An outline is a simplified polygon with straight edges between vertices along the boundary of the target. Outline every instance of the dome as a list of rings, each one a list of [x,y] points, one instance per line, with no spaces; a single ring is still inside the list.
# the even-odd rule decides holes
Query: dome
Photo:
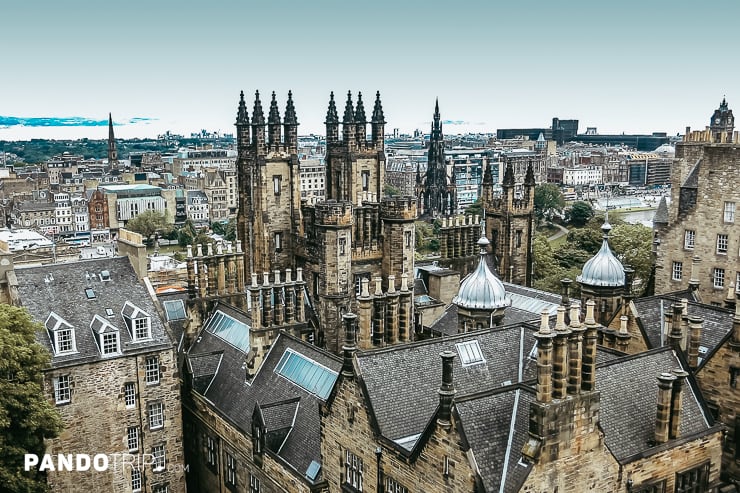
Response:
[[[654,150],[653,153],[655,153],[664,156],[675,156],[675,147],[671,145],[666,143],[667,144],[663,144]]]
[[[490,271],[485,260],[486,246],[490,243],[484,236],[477,242],[481,249],[480,259],[476,270],[467,276],[461,283],[458,294],[451,302],[462,308],[484,310],[494,310],[510,306],[511,300],[506,297],[506,293],[502,282]]]
[[[601,229],[604,233],[604,238],[600,249],[597,254],[586,262],[582,270],[582,274],[577,277],[577,281],[584,285],[606,287],[617,287],[625,285],[625,274],[623,265],[614,255],[609,247],[608,238],[608,234],[611,229],[610,223],[605,222]]]

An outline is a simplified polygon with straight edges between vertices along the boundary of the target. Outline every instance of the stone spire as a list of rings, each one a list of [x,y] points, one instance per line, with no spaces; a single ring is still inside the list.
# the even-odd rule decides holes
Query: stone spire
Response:
[[[264,125],[265,123],[264,115],[259,95],[259,91],[255,91],[255,99],[253,112],[252,125]]]
[[[288,94],[288,98],[285,111],[284,122],[285,125],[298,125],[294,104],[292,98],[292,91],[289,90]]]
[[[358,96],[357,103],[354,115],[354,119],[355,123],[359,124],[363,124],[367,123],[366,118],[364,107],[362,100],[361,92],[358,92]],[[346,116],[346,111],[345,114]]]
[[[279,146],[281,139],[281,124],[279,111],[276,99],[276,95],[273,90],[268,119],[268,137],[270,146]]]
[[[441,118],[438,101],[438,98],[436,98],[435,103],[435,111],[433,117],[433,121],[431,135],[431,140],[441,140],[443,135],[442,132],[442,127]]]
[[[348,91],[348,95],[343,116],[343,142],[350,147],[348,148],[353,150],[356,145],[355,139],[356,137],[355,128],[355,115],[351,95],[351,91]]]
[[[351,91],[348,91],[348,96],[343,117],[343,124],[353,124],[355,121],[355,117],[352,100],[351,95]]]
[[[326,128],[326,135],[327,143],[338,142],[338,130],[339,120],[333,93],[333,90],[330,94],[330,99],[325,122]]]
[[[244,97],[244,93],[242,90],[240,93],[240,100],[239,102],[236,122],[236,126],[249,125],[249,119],[245,101]]]
[[[371,123],[384,124],[386,123],[384,119],[384,115],[380,98],[379,90],[376,94],[376,98]]]
[[[283,123],[284,125],[284,136],[285,142],[288,152],[297,153],[298,141],[297,126],[299,125],[297,119],[295,109],[292,98],[292,91],[288,91],[288,96]]]
[[[118,167],[118,159],[117,150],[114,133],[112,118],[112,114],[109,112],[109,119],[108,154],[108,165]]]
[[[255,101],[253,107],[253,114],[251,127],[252,131],[252,143],[255,147],[259,155],[265,152],[265,119],[259,95],[259,91],[255,91]]]

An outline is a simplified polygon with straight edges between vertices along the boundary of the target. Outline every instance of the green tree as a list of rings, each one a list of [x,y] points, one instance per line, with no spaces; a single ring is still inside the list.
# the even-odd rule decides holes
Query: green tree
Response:
[[[470,215],[482,217],[483,213],[482,206],[480,198],[477,199],[477,200],[466,208],[464,212],[465,215]]]
[[[564,197],[558,185],[550,183],[543,183],[535,187],[534,203],[535,214],[539,222],[543,219],[552,220],[553,214],[562,210],[565,205]]]
[[[385,184],[384,189],[384,193],[386,197],[397,196],[399,196],[401,193],[400,189],[390,184]]]
[[[571,225],[578,227],[584,226],[594,215],[594,211],[592,207],[589,203],[582,201],[576,201],[571,207],[569,213],[569,221]]]
[[[220,222],[215,222],[211,224],[211,228],[214,233],[220,235],[227,241],[236,241],[236,220],[232,218],[228,222],[224,223]]]
[[[614,226],[609,236],[609,242],[613,251],[624,265],[632,267],[635,271],[635,279],[642,280],[641,287],[646,286],[651,272],[653,259],[652,256],[652,247],[653,235],[652,230],[641,224],[634,224],[622,223]],[[639,288],[637,294],[642,294]]]
[[[4,304],[0,306],[0,483],[4,491],[29,493],[48,491],[43,473],[25,472],[23,456],[27,453],[41,456],[45,451],[44,439],[57,436],[62,428],[62,421],[57,411],[44,396],[42,370],[50,365],[49,355],[35,339],[35,332],[42,329],[40,325],[33,322],[26,309]]]
[[[166,214],[155,210],[147,210],[130,219],[126,224],[126,229],[139,233],[144,237],[146,243],[150,244],[152,236],[156,233],[167,235],[171,227],[168,222]]]
[[[579,228],[570,230],[567,236],[567,242],[573,247],[593,255],[598,251],[602,243],[603,235],[601,231],[593,228]]]

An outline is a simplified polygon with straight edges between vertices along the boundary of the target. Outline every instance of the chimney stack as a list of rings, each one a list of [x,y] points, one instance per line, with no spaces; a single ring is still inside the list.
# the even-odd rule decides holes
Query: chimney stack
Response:
[[[658,377],[658,386],[657,409],[655,433],[655,442],[659,444],[664,443],[669,439],[672,393],[673,382],[676,380],[676,376],[670,373],[661,373]]]
[[[689,287],[692,292],[697,292],[699,285],[699,278],[698,280],[699,272],[698,264],[700,263],[700,257],[696,255],[692,257],[690,280],[689,281]]]
[[[453,361],[455,357],[455,353],[449,350],[440,353],[442,360],[442,381],[440,389],[438,391],[440,403],[437,422],[440,426],[447,427],[451,426],[451,410],[456,392],[453,383]]]
[[[736,293],[736,302],[735,313],[733,319],[733,333],[732,340],[730,345],[735,351],[740,352],[740,293]]]
[[[688,317],[689,325],[689,342],[687,359],[690,368],[695,369],[698,367],[699,351],[703,325],[703,318],[692,315]]]
[[[541,323],[539,331],[533,334],[537,341],[537,388],[536,386],[537,401],[543,403],[551,402],[552,396],[552,361],[553,335],[549,326],[549,313],[547,309],[543,309],[541,313]]]
[[[676,378],[673,384],[671,396],[671,408],[669,432],[669,439],[675,439],[680,437],[680,427],[682,404],[682,388],[688,374],[689,373],[680,368],[673,370],[673,374]]]
[[[620,318],[620,329],[616,335],[617,341],[617,349],[623,352],[627,352],[628,347],[631,337],[627,327],[628,317],[623,314]]]
[[[570,395],[580,394],[581,384],[583,334],[586,328],[579,321],[580,307],[576,301],[570,305],[570,323],[569,328],[571,333],[568,339],[569,347],[569,355],[568,360],[569,366],[567,392]]]
[[[565,307],[559,306],[557,309],[557,319],[555,327],[555,337],[553,341],[553,399],[562,399],[566,397],[568,364],[568,338],[570,331],[565,324]]]
[[[346,313],[342,315],[345,333],[345,339],[343,347],[343,364],[341,372],[343,376],[350,377],[354,376],[353,360],[356,349],[356,335],[355,337],[357,317],[354,313]]]
[[[670,346],[677,352],[681,352],[681,342],[682,338],[681,327],[681,320],[683,309],[682,303],[675,303],[671,305],[672,314],[671,321],[671,327],[668,339]]]
[[[581,389],[584,391],[595,391],[596,352],[596,343],[598,328],[599,327],[594,318],[594,311],[595,303],[593,299],[586,302],[586,313],[585,324],[586,328],[584,337],[583,352],[582,379]]]

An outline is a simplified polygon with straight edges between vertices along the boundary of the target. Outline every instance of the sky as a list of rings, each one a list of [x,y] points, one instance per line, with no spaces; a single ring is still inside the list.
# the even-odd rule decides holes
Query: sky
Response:
[[[344,0],[214,1],[128,0],[124,2],[11,0],[3,3],[0,36],[0,140],[22,140],[32,138],[108,138],[105,123],[110,111],[116,124],[117,138],[152,137],[167,130],[185,135],[202,130],[233,133],[239,93],[244,90],[250,116],[256,89],[266,109],[273,90],[283,114],[288,90],[292,90],[301,134],[323,133],[329,93],[334,90],[341,118],[347,91],[362,92],[369,117],[375,92],[380,90],[388,131],[428,131],[437,97],[445,124],[444,133],[493,132],[498,128],[549,127],[553,117],[580,120],[580,131],[596,126],[599,133],[683,133],[686,127],[703,128],[725,95],[731,108],[740,108],[740,2],[732,0],[705,2],[677,0],[562,1],[542,0],[474,1],[408,0],[360,2]]]

